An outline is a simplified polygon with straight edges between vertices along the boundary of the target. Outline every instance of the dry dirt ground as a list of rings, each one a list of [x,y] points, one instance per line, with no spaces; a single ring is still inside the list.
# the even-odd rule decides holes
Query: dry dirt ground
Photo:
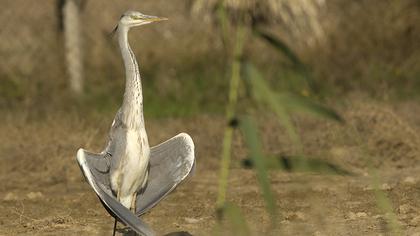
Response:
[[[375,170],[378,174],[381,188],[391,202],[402,235],[420,235],[420,156],[418,132],[420,128],[420,106],[412,102],[387,105],[378,102],[362,101],[341,105],[338,109],[346,120],[344,126],[315,118],[299,116],[294,119],[302,138],[305,154],[327,160],[353,173],[348,176],[341,176],[310,173],[290,173],[275,171],[270,172],[272,186],[280,213],[279,227],[281,235],[390,235],[390,228],[386,221],[391,214],[381,210],[373,183]],[[80,147],[99,152],[106,141],[106,132],[113,117],[85,118],[70,114],[51,114],[46,117],[44,122],[30,119],[23,113],[2,115],[0,126],[0,235],[111,235],[113,220],[102,207],[98,200],[82,177],[75,160],[76,150]],[[194,118],[147,120],[147,127],[151,144],[156,144],[183,131],[190,133],[196,144],[197,169],[194,176],[181,186],[143,218],[160,234],[177,231],[187,231],[194,235],[212,235],[216,221],[215,206],[218,182],[218,171],[224,122],[222,117],[200,116]],[[235,135],[228,200],[240,206],[253,232],[257,235],[268,232],[270,224],[253,170],[241,168],[241,162],[248,154],[238,131]],[[274,117],[267,115],[258,118],[265,152],[279,154],[293,154],[292,146]]]

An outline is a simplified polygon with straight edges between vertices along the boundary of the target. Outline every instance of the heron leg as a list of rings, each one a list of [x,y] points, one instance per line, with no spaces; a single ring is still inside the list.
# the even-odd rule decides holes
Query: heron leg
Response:
[[[115,236],[117,224],[117,218],[114,218],[114,223],[113,232],[113,236]],[[118,188],[117,195],[117,200],[120,201],[120,191]]]
[[[137,193],[135,192],[132,197],[132,200],[130,209],[135,215],[136,211],[136,203],[137,199],[136,196],[137,198]]]
[[[113,232],[113,236],[115,236],[117,223],[117,219],[115,217],[114,219],[114,223]]]

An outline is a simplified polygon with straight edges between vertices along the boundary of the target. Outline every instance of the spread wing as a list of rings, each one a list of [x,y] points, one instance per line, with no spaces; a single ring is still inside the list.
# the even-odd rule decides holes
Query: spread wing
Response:
[[[151,148],[149,178],[147,186],[144,191],[137,196],[136,215],[142,215],[153,207],[178,186],[193,170],[195,166],[194,144],[191,138],[188,134],[182,133],[156,146]],[[138,233],[146,235],[154,235],[153,231],[143,222],[126,208],[117,201],[110,188],[109,168],[112,156],[105,152],[100,154],[96,154],[88,152],[80,148],[77,154],[77,160],[84,176],[99,198],[104,206],[110,214],[129,226]]]
[[[193,141],[189,135],[184,133],[178,135],[156,146],[151,148],[150,165],[149,176],[147,186],[144,191],[137,196],[136,215],[142,215],[153,207],[173,190],[192,172],[195,166],[194,145]]]
[[[109,185],[104,185],[104,181],[108,181],[109,177],[108,172],[102,173],[106,168],[108,160],[105,155],[99,154],[94,154],[87,152],[80,148],[77,154],[77,160],[80,167],[86,179],[100,199],[103,204],[110,213],[117,218],[126,225],[133,229],[136,232],[141,235],[145,235],[150,236],[156,234],[147,225],[125,207],[117,201],[115,197],[112,194],[109,188]]]
[[[79,149],[78,153],[77,154],[77,159],[79,163],[79,167],[81,164],[79,156],[83,156],[84,161],[85,161],[87,166],[94,178],[94,180],[104,188],[108,191],[107,192],[111,193],[110,184],[109,172],[110,166],[110,161],[111,156],[109,154],[105,153],[95,154],[97,153],[92,153],[82,149]],[[85,172],[83,174],[86,176]]]

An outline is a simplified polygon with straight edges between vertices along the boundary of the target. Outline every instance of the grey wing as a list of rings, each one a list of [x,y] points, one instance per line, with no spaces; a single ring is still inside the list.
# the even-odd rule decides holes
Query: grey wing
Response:
[[[79,149],[77,156],[77,160],[80,167],[86,179],[108,211],[109,211],[122,222],[127,225],[139,234],[149,236],[155,235],[152,229],[148,226],[135,215],[122,205],[116,199],[112,194],[107,186],[102,183],[102,178],[110,177],[107,172],[102,175],[95,176],[94,172],[98,172],[94,166],[102,166],[101,160],[107,161],[105,157],[104,159],[100,154],[95,154],[89,153],[83,150],[84,149]]]
[[[189,135],[184,133],[178,135],[156,146],[151,148],[150,161],[149,180],[145,189],[142,193],[138,194],[136,204],[136,215],[142,215],[153,207],[180,184],[193,170],[195,166],[194,145],[193,141]]]
[[[89,152],[82,149],[79,149],[78,153],[77,154],[77,159],[79,163],[79,167],[81,164],[79,160],[79,156],[83,154],[85,162],[86,162],[88,168],[95,179],[98,182],[110,192],[109,172],[110,164],[110,155],[106,153],[104,155],[103,153],[99,154]],[[86,177],[85,173],[83,173],[85,176]]]

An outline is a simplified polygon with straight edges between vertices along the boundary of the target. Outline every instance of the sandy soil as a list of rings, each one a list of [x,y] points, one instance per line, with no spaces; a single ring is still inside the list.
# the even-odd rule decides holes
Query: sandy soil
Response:
[[[391,201],[403,235],[420,235],[420,175],[420,153],[417,134],[420,127],[420,106],[413,103],[406,103],[390,106],[374,102],[360,101],[345,105],[339,108],[347,122],[343,126],[315,118],[299,117],[295,118],[305,149],[305,154],[327,160],[353,173],[348,176],[341,176],[310,173],[291,173],[271,171],[271,181],[281,216],[278,230],[284,235],[387,235],[391,232],[387,221],[389,214],[380,209],[372,183],[374,178],[369,168],[370,164],[380,177],[380,188]],[[81,146],[93,151],[100,151],[106,140],[106,133],[112,117],[88,119],[69,114],[52,114],[46,117],[46,122],[34,121],[22,114],[6,114],[0,123],[0,235],[111,235],[113,220],[102,207],[98,200],[82,177],[75,160],[76,150]],[[143,218],[160,234],[178,231],[187,231],[194,235],[212,235],[216,221],[215,204],[217,189],[218,163],[220,154],[224,122],[222,117],[202,116],[184,119],[147,120],[147,126],[151,143],[156,144],[183,131],[190,133],[196,144],[197,167],[196,174]],[[270,224],[253,170],[242,168],[241,161],[248,155],[240,135],[236,132],[228,199],[240,207],[254,233],[268,232]],[[278,154],[293,154],[292,146],[274,117],[267,115],[259,118],[260,130],[263,135],[264,152]]]

